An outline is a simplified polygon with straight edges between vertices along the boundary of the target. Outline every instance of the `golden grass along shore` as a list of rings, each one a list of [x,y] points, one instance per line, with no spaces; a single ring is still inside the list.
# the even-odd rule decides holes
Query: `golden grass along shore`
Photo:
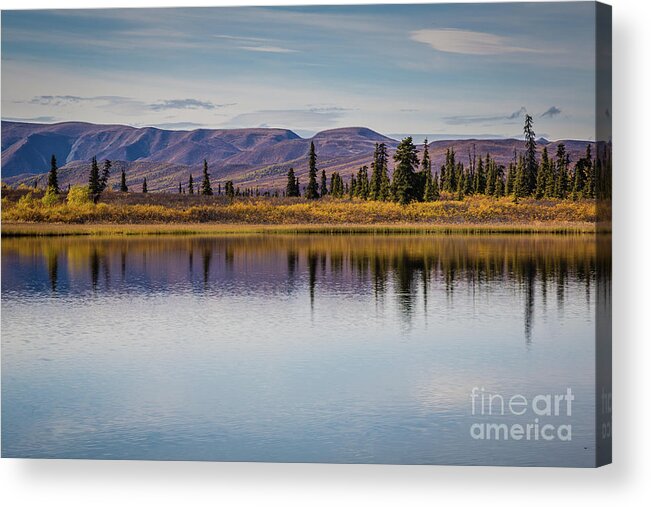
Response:
[[[595,232],[596,204],[590,200],[547,200],[521,199],[519,203],[508,197],[498,199],[484,196],[470,196],[460,201],[449,199],[432,202],[403,205],[387,202],[327,198],[316,201],[298,199],[252,198],[229,201],[217,199],[213,201],[195,200],[190,195],[182,199],[176,196],[168,202],[159,195],[155,200],[121,200],[109,198],[97,204],[58,197],[54,199],[39,198],[38,194],[29,192],[12,198],[2,195],[2,235],[36,235],[155,234],[188,234],[285,233],[454,233]]]

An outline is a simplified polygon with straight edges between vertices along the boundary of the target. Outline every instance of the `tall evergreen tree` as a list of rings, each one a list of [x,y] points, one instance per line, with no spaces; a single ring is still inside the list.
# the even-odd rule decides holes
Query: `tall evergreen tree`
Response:
[[[431,202],[439,199],[439,191],[437,182],[432,173],[431,166],[431,160],[429,155],[427,138],[426,140],[425,138],[423,155],[421,161],[421,171],[424,175],[424,183],[423,200],[426,202]]]
[[[475,194],[484,194],[486,189],[486,177],[484,165],[484,162],[480,154],[476,169],[475,170],[473,190]]]
[[[524,157],[519,157],[515,173],[514,190],[513,192],[516,203],[519,198],[523,197],[527,195],[527,177],[526,173]]]
[[[426,179],[424,195],[424,202],[430,202],[439,200],[440,196],[438,181],[437,175],[433,175],[430,170],[426,175]]]
[[[456,192],[458,200],[462,200],[466,193],[466,189],[470,190],[469,182],[466,177],[466,174],[463,163],[459,162],[456,168],[456,179],[457,183]]]
[[[106,159],[104,162],[102,173],[100,179],[100,193],[104,191],[107,187],[112,165],[110,160]]]
[[[405,204],[415,199],[414,177],[415,171],[419,163],[416,148],[411,137],[407,137],[399,143],[394,156],[395,164],[392,187],[393,191],[394,199],[401,204]]]
[[[429,153],[428,142],[427,138],[425,138],[420,164],[420,170],[415,174],[414,183],[415,188],[414,193],[415,199],[421,201],[425,200],[426,187],[431,179],[431,161]]]
[[[452,193],[456,192],[457,188],[457,169],[455,159],[455,152],[453,147],[448,150],[448,155],[446,158],[445,173],[446,177],[445,184],[445,188],[448,192]]]
[[[287,175],[286,194],[287,197],[298,197],[299,194],[298,189],[298,182],[293,168],[290,167]]]
[[[146,176],[143,180],[142,189],[142,193],[148,193],[148,190]]]
[[[548,164],[549,170],[548,168],[545,184],[544,198],[552,198],[556,196],[556,184],[558,176],[557,175],[556,164],[553,159],[549,159]]]
[[[325,170],[322,170],[321,177],[320,192],[320,196],[323,197],[327,196],[328,192],[327,183],[327,179],[326,175]]]
[[[494,196],[496,188],[497,180],[497,165],[494,161],[490,159],[488,153],[486,162],[487,166],[486,183],[485,194],[489,196]]]
[[[566,151],[564,143],[560,143],[557,147],[556,158],[556,170],[555,197],[562,199],[566,199],[569,188],[568,179],[569,157]]]
[[[122,169],[121,172],[121,176],[120,191],[123,192],[128,192],[128,189],[126,181],[126,174],[124,169]]]
[[[204,158],[203,165],[203,177],[201,187],[201,194],[210,196],[214,194],[211,186],[210,179],[208,171],[208,165],[206,160]]]
[[[541,163],[537,175],[535,190],[535,198],[540,199],[544,196],[547,186],[547,182],[549,178],[550,166],[548,152],[546,145],[543,149]]]
[[[372,171],[370,183],[370,191],[369,198],[375,200],[384,200],[388,199],[388,195],[382,198],[382,183],[388,181],[388,155],[385,143],[376,143],[373,161],[371,167]]]
[[[535,133],[533,129],[533,118],[528,114],[526,114],[525,119],[524,131],[525,143],[525,157],[524,162],[525,184],[524,190],[526,195],[532,195],[535,190],[537,180],[538,164],[536,157],[536,148]]]
[[[191,195],[195,194],[194,193],[194,185],[193,178],[192,174],[189,175],[188,186],[188,193]]]
[[[309,171],[308,184],[306,189],[305,196],[308,199],[315,199],[319,198],[316,176],[317,175],[316,156],[314,144],[312,141],[311,143],[309,155]]]
[[[506,181],[505,188],[505,195],[509,195],[513,194],[515,187],[515,183],[516,169],[514,163],[509,163],[507,171]]]
[[[93,157],[91,163],[91,168],[89,178],[89,191],[95,201],[101,191],[101,184],[100,179],[99,168],[97,162],[96,157]]]
[[[359,198],[364,200],[368,199],[370,191],[370,186],[368,176],[368,166],[363,166],[358,170],[354,195]]]
[[[59,194],[60,190],[59,191],[58,178],[58,171],[56,158],[54,154],[51,157],[51,168],[48,177],[48,184],[47,188],[55,194]]]
[[[593,163],[591,151],[591,145],[587,143],[585,156],[586,164],[586,176],[584,196],[589,199],[593,199],[595,196],[595,164]]]
[[[504,166],[500,165],[496,165],[496,172],[495,183],[494,196],[499,198],[505,195],[504,167]]]
[[[331,176],[330,190],[330,194],[334,197],[339,198],[343,197],[344,193],[344,187],[343,180],[341,176],[338,172],[333,172]]]
[[[231,201],[234,199],[235,195],[235,191],[233,183],[231,180],[229,180],[225,182],[225,194]]]
[[[388,169],[382,172],[381,179],[380,190],[378,196],[378,201],[389,201],[393,200],[391,184],[388,173]]]

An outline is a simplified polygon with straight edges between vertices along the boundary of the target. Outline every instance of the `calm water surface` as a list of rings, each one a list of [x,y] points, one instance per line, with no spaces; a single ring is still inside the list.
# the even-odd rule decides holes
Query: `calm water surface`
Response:
[[[208,238],[180,237],[109,239],[2,239],[2,456],[69,458],[495,464],[591,466],[594,461],[594,343],[597,258],[594,237],[524,236],[272,236]],[[572,413],[541,421],[572,425],[572,440],[477,440],[470,435],[472,423],[531,423],[535,415],[472,415],[470,395],[474,386],[506,397],[573,392]]]

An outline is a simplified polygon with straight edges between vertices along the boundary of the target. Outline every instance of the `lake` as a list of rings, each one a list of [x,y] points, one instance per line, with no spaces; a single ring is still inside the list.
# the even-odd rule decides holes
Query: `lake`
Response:
[[[595,322],[598,258],[594,235],[377,235],[237,235],[216,237],[2,238],[2,455],[8,457],[184,460],[593,466],[595,458]],[[535,396],[549,395],[558,402],[553,414],[533,412]],[[504,424],[508,435],[483,433],[488,423]],[[530,436],[518,439],[513,424],[532,425]]]

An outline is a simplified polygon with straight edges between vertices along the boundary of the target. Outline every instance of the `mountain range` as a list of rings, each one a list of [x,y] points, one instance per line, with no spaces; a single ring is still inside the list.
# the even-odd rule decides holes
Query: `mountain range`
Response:
[[[120,125],[102,125],[79,122],[44,124],[3,121],[1,137],[2,151],[2,181],[9,184],[44,182],[54,153],[58,161],[60,186],[86,183],[91,159],[95,155],[100,162],[106,158],[114,162],[110,186],[117,186],[121,169],[127,172],[127,184],[136,190],[146,176],[149,190],[176,190],[180,181],[185,186],[190,174],[199,179],[204,158],[208,164],[213,182],[233,181],[236,186],[256,186],[264,189],[285,188],[287,169],[293,166],[302,183],[307,183],[307,163],[310,143],[314,142],[319,170],[338,171],[346,177],[362,166],[370,164],[376,143],[385,143],[391,156],[399,142],[365,127],[341,128],[319,132],[311,138],[302,138],[290,130],[271,128],[225,129],[200,129],[189,131],[166,130],[150,127],[139,128]],[[501,164],[507,165],[517,152],[523,152],[525,142],[515,139],[457,139],[435,141],[428,144],[434,170],[444,162],[446,150],[453,146],[459,161],[467,162],[471,153],[484,156],[488,153]],[[537,142],[540,150],[546,145],[552,156],[561,141],[565,144],[571,160],[575,161],[584,154],[587,141],[567,140],[552,142],[541,139]]]

